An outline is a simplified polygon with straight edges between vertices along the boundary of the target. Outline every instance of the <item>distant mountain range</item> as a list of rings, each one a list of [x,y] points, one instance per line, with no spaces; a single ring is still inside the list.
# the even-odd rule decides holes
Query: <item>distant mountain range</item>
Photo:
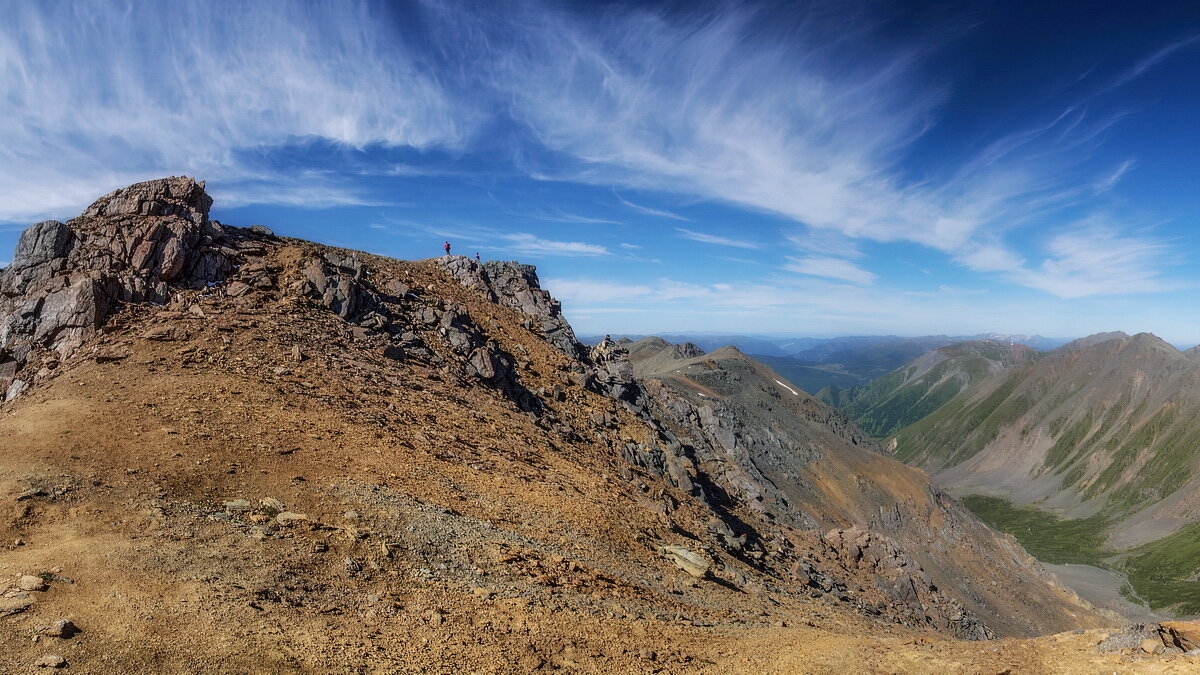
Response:
[[[818,393],[827,388],[841,390],[864,385],[898,368],[931,350],[961,342],[987,340],[1025,345],[1040,350],[1052,349],[1067,343],[1069,339],[1038,336],[991,333],[971,336],[851,336],[828,338],[761,336],[750,336],[734,334],[663,334],[663,338],[675,343],[692,343],[707,352],[726,346],[733,346],[770,366],[798,387],[827,401],[838,394]],[[587,344],[597,344],[604,336],[586,336],[581,340]],[[612,338],[625,338],[635,341],[647,336],[635,335],[613,335]]]
[[[1200,347],[1182,351],[1153,335],[1114,332],[1086,337],[1044,353],[1003,342],[971,342],[939,348],[866,386],[839,393],[838,405],[901,460],[930,472],[936,483],[962,498],[979,513],[1015,534],[1032,552],[1053,562],[1072,562],[1111,567],[1127,573],[1131,585],[1122,593],[1147,599],[1152,607],[1180,614],[1200,614],[1200,416]]]
[[[653,335],[674,344],[693,343],[708,352],[726,346],[734,346],[744,353],[758,355],[802,357],[823,362],[822,356],[850,349],[860,349],[892,344],[931,344],[926,350],[958,342],[978,340],[1013,341],[1041,350],[1053,349],[1069,342],[1072,338],[1053,338],[1034,335],[991,333],[966,336],[947,336],[943,335],[906,337],[891,335],[875,336],[807,337],[789,337],[727,333],[658,333]],[[642,334],[611,334],[612,339],[625,338],[635,342],[651,335]],[[604,335],[587,335],[579,337],[582,343],[592,345],[597,344],[603,339]]]
[[[866,385],[842,391],[831,389],[822,390],[820,397],[850,414],[866,432],[878,438],[882,438],[931,414],[964,390],[990,375],[1037,358],[1038,351],[1021,343],[978,340],[948,345],[928,352],[900,368]]]

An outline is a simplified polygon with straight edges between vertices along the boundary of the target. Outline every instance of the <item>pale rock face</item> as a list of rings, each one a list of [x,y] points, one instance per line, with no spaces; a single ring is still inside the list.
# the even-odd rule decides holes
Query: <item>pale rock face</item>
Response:
[[[82,213],[83,218],[96,218],[129,215],[158,216],[180,216],[199,226],[207,219],[212,200],[205,191],[205,184],[186,177],[173,177],[135,184],[115,191],[97,200]]]
[[[709,572],[711,568],[711,563],[701,555],[684,547],[675,545],[659,547],[659,552],[670,558],[675,565],[688,574],[697,578],[704,578]]]

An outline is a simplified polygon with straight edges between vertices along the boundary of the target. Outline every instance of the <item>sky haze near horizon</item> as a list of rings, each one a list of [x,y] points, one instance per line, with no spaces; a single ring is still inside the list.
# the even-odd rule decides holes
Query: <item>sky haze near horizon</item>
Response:
[[[0,30],[0,196],[0,264],[7,260],[23,227],[42,218],[70,219],[98,196],[133,182],[182,173],[208,181],[216,218],[233,225],[266,224],[278,233],[403,258],[433,257],[448,238],[458,253],[533,263],[579,333],[717,332],[806,335],[1025,333],[1069,337],[1104,331],[1153,332],[1174,343],[1200,343],[1191,299],[1200,284],[1199,196],[1200,7],[1187,3],[822,2],[263,2],[0,2],[8,21]]]

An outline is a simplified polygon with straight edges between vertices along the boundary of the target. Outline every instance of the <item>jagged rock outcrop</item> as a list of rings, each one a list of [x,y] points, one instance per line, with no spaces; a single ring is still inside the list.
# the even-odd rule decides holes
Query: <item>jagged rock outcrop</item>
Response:
[[[570,356],[581,359],[585,357],[585,350],[578,342],[571,327],[562,314],[560,303],[541,287],[534,266],[510,261],[493,261],[481,262],[462,256],[444,256],[435,260],[463,286],[480,290],[493,302],[529,315],[526,328],[536,330],[549,342]]]
[[[379,304],[379,297],[364,285],[365,269],[357,256],[341,256],[331,253],[323,256],[310,258],[301,270],[304,277],[303,294],[318,301],[331,311],[344,319],[357,318],[361,315],[373,313]],[[375,323],[370,317],[367,322]]]
[[[187,220],[195,225],[200,225],[206,221],[213,201],[204,190],[205,184],[186,177],[173,177],[139,183],[113,191],[97,200],[80,215],[84,218],[99,218],[137,215],[166,217],[177,216]]]
[[[637,397],[638,390],[634,378],[633,366],[629,358],[629,351],[623,346],[607,337],[589,351],[589,358],[595,366],[595,376],[600,388],[614,398],[624,401],[631,401]]]
[[[184,176],[136,184],[104,196],[86,209],[82,215],[68,222],[46,221],[33,225],[22,234],[12,264],[0,273],[0,392],[9,400],[24,390],[35,375],[69,357],[103,325],[106,319],[124,303],[165,303],[173,286],[196,289],[221,280],[228,274],[238,254],[237,242],[219,224],[207,219],[211,202],[202,184]]]

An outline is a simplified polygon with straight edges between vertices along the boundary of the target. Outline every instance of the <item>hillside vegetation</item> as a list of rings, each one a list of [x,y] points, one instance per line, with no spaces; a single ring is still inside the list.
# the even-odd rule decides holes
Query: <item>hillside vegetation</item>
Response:
[[[864,386],[846,393],[839,406],[873,437],[882,438],[935,412],[968,387],[990,375],[1033,360],[1037,355],[1036,351],[1024,345],[991,341],[972,341],[942,347],[926,353],[904,366]]]
[[[1199,591],[1200,558],[1174,557],[1200,515],[1200,362],[1150,334],[1107,333],[1079,340],[1047,353],[967,376],[965,365],[957,368],[970,383],[928,414],[892,432],[890,439],[897,458],[930,471],[937,482],[958,494],[999,497],[1042,510],[1050,520],[981,500],[967,501],[981,517],[1016,535],[1030,551],[1075,550],[1082,559],[1122,561],[1136,592],[1157,607],[1188,613],[1198,608],[1190,599]],[[861,406],[858,398],[845,409],[869,430],[875,420],[887,420],[894,407]],[[914,363],[878,382],[881,391],[906,392],[893,385],[914,372]],[[907,396],[929,401],[938,388],[917,378],[918,389]]]

